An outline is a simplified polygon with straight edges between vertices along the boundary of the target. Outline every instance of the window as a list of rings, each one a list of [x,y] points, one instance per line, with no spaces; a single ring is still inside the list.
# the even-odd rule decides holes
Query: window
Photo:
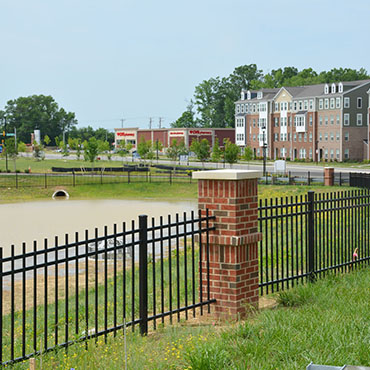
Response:
[[[330,109],[334,109],[335,107],[335,100],[336,99],[332,98],[330,100]]]
[[[328,118],[329,117],[325,116],[325,124],[327,127],[328,123]]]
[[[332,131],[330,134],[330,140],[333,141],[334,141],[334,134]]]
[[[337,97],[336,100],[336,107],[337,109],[341,107],[340,100],[341,100],[340,97]]]
[[[340,156],[340,150],[338,149],[336,149],[336,159],[339,160]]]
[[[289,102],[289,110],[292,110],[292,102]]]
[[[328,133],[326,132],[324,133],[325,141],[328,141]]]
[[[334,125],[334,116],[332,115],[331,114],[330,119],[331,125]]]
[[[324,101],[324,105],[325,109],[329,109],[329,100],[327,97]]]
[[[256,111],[256,104],[253,104],[252,109],[254,114]]]
[[[301,142],[302,142],[302,135],[300,132],[298,135],[298,141]]]
[[[258,147],[257,151],[257,155],[259,158],[260,154],[260,149]]]
[[[261,99],[263,96],[263,94],[260,90],[257,94],[257,99]]]
[[[312,159],[312,148],[309,148],[309,158]]]
[[[274,135],[274,141],[279,141],[279,135],[280,134],[276,133]]]
[[[309,117],[309,125],[312,126],[313,122],[313,118],[311,114]]]
[[[323,99],[320,99],[319,102],[319,110],[322,110],[323,108]]]
[[[313,136],[311,131],[309,134],[309,142],[312,142]]]
[[[322,133],[319,133],[319,141],[322,141]]]
[[[296,133],[294,133],[294,142],[296,142]]]
[[[307,133],[304,133],[304,142],[307,142]]]
[[[320,116],[319,119],[319,125],[322,126],[323,120],[322,121],[322,116]]]
[[[297,109],[297,103],[298,102],[294,101],[294,111],[298,110]]]
[[[313,110],[313,99],[310,99],[309,102],[309,109],[312,110]]]
[[[304,102],[304,110],[308,110],[308,102],[306,99]]]
[[[340,123],[340,117],[338,114],[336,117],[336,122],[338,126]]]
[[[338,92],[341,93],[343,92],[343,84],[341,83],[339,83],[338,88]]]
[[[240,106],[238,103],[236,106],[236,112],[239,113],[240,111]]]
[[[349,132],[345,132],[344,135],[344,139],[345,141],[349,141]]]
[[[344,100],[344,108],[350,108],[350,99],[349,97],[345,97]]]
[[[253,141],[256,141],[256,135],[254,133],[253,137]]]
[[[349,113],[345,113],[344,116],[344,126],[349,126],[350,122],[350,115]]]
[[[357,99],[357,108],[360,109],[362,108],[362,99],[363,98],[359,97]]]
[[[275,127],[279,127],[279,118],[277,117],[276,116],[274,120],[275,126]]]
[[[281,157],[285,157],[285,148],[281,148],[280,153],[281,153]]]
[[[284,135],[282,132],[280,135],[280,141],[284,141]]]
[[[331,86],[331,93],[336,93],[336,86],[334,82]]]
[[[273,110],[278,111],[279,111],[279,104],[277,101],[275,104],[275,109]]]
[[[299,110],[302,110],[303,108],[303,102],[301,101],[299,101]]]
[[[241,104],[241,113],[244,113],[244,104]]]
[[[328,157],[328,149],[325,149],[324,151],[324,155],[327,160]]]
[[[290,128],[292,121],[292,117],[290,116],[289,115],[289,119],[288,124]]]
[[[261,104],[257,103],[257,112],[261,111],[260,110],[260,105]]]
[[[340,139],[340,133],[338,130],[336,133],[336,141],[339,141]]]
[[[327,94],[329,93],[329,88],[328,84],[326,84],[324,89],[324,93]]]
[[[344,152],[344,157],[345,159],[349,159],[349,149],[345,149]]]
[[[334,159],[334,149],[331,149],[330,152],[330,158],[333,159]]]
[[[257,120],[253,119],[253,127],[256,127],[256,121]]]
[[[356,117],[356,122],[358,126],[361,126],[362,124],[362,115],[363,117],[362,113],[358,113]]]

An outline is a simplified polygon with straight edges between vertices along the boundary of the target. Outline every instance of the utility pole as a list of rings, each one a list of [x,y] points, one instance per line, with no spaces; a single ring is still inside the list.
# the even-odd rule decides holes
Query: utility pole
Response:
[[[126,119],[121,118],[123,119],[120,119],[121,123],[121,128],[123,128],[123,124],[125,120]]]

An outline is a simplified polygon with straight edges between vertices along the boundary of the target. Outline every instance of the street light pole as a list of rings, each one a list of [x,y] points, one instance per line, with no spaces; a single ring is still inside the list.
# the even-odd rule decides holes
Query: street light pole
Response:
[[[5,147],[6,163],[6,172],[8,172],[8,157],[6,145],[6,135],[4,139]],[[6,117],[4,117],[4,126],[5,136],[6,134],[6,123],[7,125]]]
[[[263,175],[265,178],[266,180],[266,153],[267,145],[265,139],[265,131],[263,131],[263,147],[262,145],[263,151]]]

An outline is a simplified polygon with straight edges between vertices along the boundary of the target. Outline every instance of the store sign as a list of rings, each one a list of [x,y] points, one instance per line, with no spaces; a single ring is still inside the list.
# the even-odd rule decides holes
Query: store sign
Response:
[[[185,135],[184,131],[172,131],[174,132],[169,132],[169,136],[183,136]]]
[[[125,132],[117,132],[116,134],[119,138],[120,136],[123,137],[134,137],[135,135],[135,133]]]
[[[189,133],[191,135],[212,135],[212,131],[198,130],[190,130]]]

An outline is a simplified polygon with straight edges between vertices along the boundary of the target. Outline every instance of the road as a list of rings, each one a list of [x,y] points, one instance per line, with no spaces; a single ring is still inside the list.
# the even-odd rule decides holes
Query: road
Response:
[[[303,164],[291,162],[287,162],[287,171],[291,171],[292,175],[305,174],[309,171],[311,176],[322,176],[324,165],[322,164],[317,165],[315,164]],[[356,165],[356,167],[351,167],[349,164],[348,167],[336,167],[335,172],[349,173],[350,172],[363,172],[370,173],[369,165],[364,165],[360,167],[362,165]],[[238,163],[233,165],[232,168],[237,169],[243,169],[258,170],[262,171],[263,167],[262,162],[255,164],[250,164]],[[71,154],[67,157],[63,157],[63,155],[59,153],[46,153],[45,158],[48,159],[77,159],[76,154]],[[206,168],[230,168],[229,164],[208,162],[206,164]],[[274,164],[271,162],[267,162],[266,167],[267,172],[274,172]],[[203,167],[200,162],[191,161],[187,164],[192,167]],[[140,163],[136,158],[133,162],[131,156],[130,156],[123,159],[127,163]],[[171,165],[174,163],[169,160],[164,159],[159,161],[158,163]],[[111,160],[117,162],[122,162],[122,158],[118,156],[112,156]],[[22,153],[22,156],[32,157],[32,153]],[[100,159],[105,160],[109,159],[105,156],[101,154]],[[186,165],[186,162],[182,162],[181,165]],[[153,163],[157,163],[154,159]],[[331,166],[329,162],[327,166]]]

